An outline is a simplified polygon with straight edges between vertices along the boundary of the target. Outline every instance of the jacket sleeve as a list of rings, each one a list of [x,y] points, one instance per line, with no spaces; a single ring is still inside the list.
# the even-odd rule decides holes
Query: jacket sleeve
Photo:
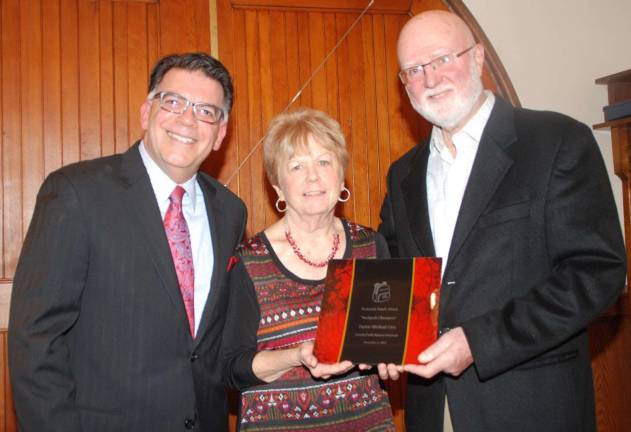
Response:
[[[462,323],[472,351],[476,368],[481,379],[485,380],[544,353],[582,331],[619,296],[624,286],[626,270],[626,257],[618,218],[608,178],[599,150],[591,132],[586,126],[576,122],[567,128],[556,153],[544,203],[544,239],[535,239],[544,242],[550,268],[547,276],[533,286],[523,295],[507,302],[504,306]]]
[[[391,257],[399,257],[399,254],[397,245],[396,230],[394,224],[393,210],[390,195],[391,197],[391,184],[392,168],[390,168],[387,178],[387,192],[381,207],[380,216],[381,221],[378,230],[385,240],[388,246],[389,252]]]
[[[257,298],[253,284],[241,260],[229,272],[229,287],[230,297],[222,344],[224,371],[223,375],[225,386],[241,391],[251,386],[264,383],[254,373],[252,369],[253,360],[257,352],[257,331],[259,326],[260,312]]]
[[[38,195],[35,210],[23,247],[15,275],[11,303],[9,327],[9,352],[10,376],[19,429],[25,432],[63,431],[68,432],[80,431],[80,418],[75,406],[75,385],[70,367],[69,352],[67,341],[68,335],[79,316],[80,301],[89,263],[89,242],[84,218],[77,193],[68,179],[58,172],[52,174],[44,183]]]
[[[375,232],[376,252],[376,259],[384,259],[391,258],[389,248],[383,236],[379,232]]]

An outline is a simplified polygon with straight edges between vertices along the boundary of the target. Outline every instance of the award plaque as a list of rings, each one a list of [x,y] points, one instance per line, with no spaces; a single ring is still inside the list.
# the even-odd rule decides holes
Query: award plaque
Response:
[[[348,359],[354,363],[375,364],[379,363],[416,364],[418,354],[437,339],[438,314],[441,265],[441,258],[418,258],[362,260],[349,259],[333,260],[329,262],[314,349],[314,354],[322,363],[333,363]]]

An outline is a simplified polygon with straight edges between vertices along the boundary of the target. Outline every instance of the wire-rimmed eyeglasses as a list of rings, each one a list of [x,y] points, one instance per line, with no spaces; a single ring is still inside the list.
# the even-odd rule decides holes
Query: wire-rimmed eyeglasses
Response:
[[[160,108],[176,114],[184,114],[191,105],[195,119],[210,124],[215,124],[223,120],[227,116],[223,109],[211,104],[201,102],[195,103],[192,102],[183,96],[174,92],[165,91],[155,94],[151,99],[159,99]]]
[[[447,54],[437,57],[426,63],[412,66],[408,68],[404,69],[399,72],[399,77],[402,83],[405,85],[416,82],[425,76],[424,69],[427,67],[431,67],[433,71],[439,70],[439,69],[451,64],[458,58],[473,49],[478,44],[475,44],[459,52]]]

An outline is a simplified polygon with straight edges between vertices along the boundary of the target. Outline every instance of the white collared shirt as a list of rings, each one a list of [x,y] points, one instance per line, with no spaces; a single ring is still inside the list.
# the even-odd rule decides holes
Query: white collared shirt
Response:
[[[203,194],[195,175],[180,186],[186,190],[182,200],[182,206],[184,217],[187,223],[190,235],[194,269],[194,301],[195,333],[197,334],[202,315],[210,290],[210,286],[214,263],[214,256],[210,232],[210,225]],[[139,148],[143,163],[148,173],[160,211],[163,221],[170,202],[170,196],[177,184],[167,176],[153,160],[141,141]]]
[[[472,118],[457,132],[452,137],[452,141],[456,149],[456,157],[452,156],[449,150],[444,144],[442,130],[434,125],[430,141],[430,151],[427,170],[427,192],[429,216],[436,256],[442,258],[442,274],[446,267],[453,235],[463,197],[483,131],[490,116],[495,100],[493,93],[485,91],[486,99]]]

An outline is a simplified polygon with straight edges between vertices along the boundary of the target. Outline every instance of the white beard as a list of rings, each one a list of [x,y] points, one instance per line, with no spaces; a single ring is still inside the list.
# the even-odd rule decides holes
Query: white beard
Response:
[[[429,122],[446,130],[451,130],[459,124],[465,117],[471,113],[483,90],[482,81],[477,69],[477,64],[472,60],[470,70],[470,75],[467,86],[450,101],[445,102],[443,101],[434,102],[429,100],[430,96],[435,95],[448,90],[455,91],[453,84],[448,84],[431,89],[426,90],[422,96],[420,102],[413,97],[406,88],[413,108],[423,117]]]

